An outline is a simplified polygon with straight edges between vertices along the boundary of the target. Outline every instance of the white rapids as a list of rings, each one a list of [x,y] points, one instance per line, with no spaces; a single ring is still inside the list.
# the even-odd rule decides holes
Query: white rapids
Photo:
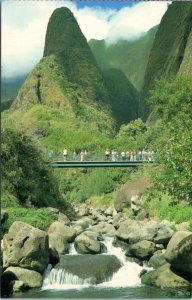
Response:
[[[108,251],[103,255],[114,255],[121,261],[122,265],[118,271],[113,274],[112,278],[108,281],[106,281],[96,285],[97,287],[104,288],[110,287],[114,288],[123,287],[137,286],[141,285],[141,281],[139,275],[143,267],[134,262],[130,262],[126,260],[126,257],[123,250],[119,247],[113,247],[113,238],[109,237],[106,237],[103,243],[104,243]],[[52,289],[50,290],[57,289],[63,289],[67,290],[70,289],[76,289],[89,287],[91,284],[89,278],[83,279],[75,275],[71,274],[67,272],[63,269],[52,269],[50,264],[44,274],[44,279],[42,287],[43,290]],[[72,244],[68,255],[72,255],[77,254],[73,244]]]

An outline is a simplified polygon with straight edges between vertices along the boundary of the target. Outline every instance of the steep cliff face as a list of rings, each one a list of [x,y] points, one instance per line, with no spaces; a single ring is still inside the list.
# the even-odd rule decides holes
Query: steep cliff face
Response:
[[[90,40],[89,44],[94,55],[99,65],[102,69],[109,68],[116,68],[120,70],[125,74],[128,79],[135,87],[139,92],[143,85],[143,80],[148,59],[151,48],[158,26],[155,26],[148,31],[145,35],[136,40],[131,42],[125,41],[119,41],[116,43],[111,45],[107,45],[104,40]]]
[[[145,120],[149,114],[150,110],[146,102],[146,97],[150,89],[153,88],[155,80],[161,77],[169,77],[173,75],[177,74],[182,63],[184,56],[185,50],[187,46],[192,27],[192,3],[185,1],[174,1],[169,7],[162,19],[155,37],[152,48],[150,53],[145,75],[144,80],[144,85],[141,98],[140,114]]]
[[[125,75],[121,70],[115,69],[108,69],[103,71],[103,73],[110,95],[110,104],[113,115],[116,121],[118,129],[122,124],[126,124],[131,121],[137,118],[138,116],[138,106],[139,94],[136,89],[129,81]]]
[[[180,66],[179,73],[181,74],[192,75],[192,30],[189,36],[185,50],[184,55],[182,62]]]
[[[113,120],[109,102],[109,97],[103,76],[81,31],[76,20],[68,8],[60,8],[55,10],[50,18],[47,29],[44,52],[44,56],[38,65],[33,69],[20,90],[17,97],[12,106],[12,111],[18,109],[26,111],[35,105],[39,104],[51,106],[67,112],[69,115],[83,118],[86,121],[96,122],[101,130],[109,132],[113,127],[115,122]]]

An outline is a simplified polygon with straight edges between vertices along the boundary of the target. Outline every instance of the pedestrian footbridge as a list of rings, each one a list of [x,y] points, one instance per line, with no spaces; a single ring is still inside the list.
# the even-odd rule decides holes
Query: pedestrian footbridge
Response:
[[[153,161],[82,161],[51,161],[50,164],[52,167],[59,168],[88,168],[95,167],[93,168],[106,167],[139,167],[145,165],[150,165],[154,163]]]

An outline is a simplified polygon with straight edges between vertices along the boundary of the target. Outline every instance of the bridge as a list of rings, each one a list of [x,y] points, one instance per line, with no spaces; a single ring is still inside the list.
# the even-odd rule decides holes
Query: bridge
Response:
[[[142,160],[137,160],[139,159],[133,160],[124,160],[118,159],[120,160],[112,161],[111,159],[107,160],[105,156],[87,156],[85,161],[74,160],[71,156],[65,161],[63,160],[62,156],[55,156],[57,157],[53,157],[51,161],[49,162],[52,167],[59,168],[88,168],[95,167],[93,168],[106,167],[139,167],[145,165],[150,165],[154,163],[154,161],[146,158]]]

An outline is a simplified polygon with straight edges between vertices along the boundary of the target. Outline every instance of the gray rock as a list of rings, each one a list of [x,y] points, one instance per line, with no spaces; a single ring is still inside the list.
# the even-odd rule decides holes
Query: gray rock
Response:
[[[169,288],[175,289],[186,288],[190,288],[190,284],[188,281],[174,273],[170,268],[170,264],[164,264],[164,265],[157,269],[153,271],[151,271],[141,277],[141,282],[144,284],[159,287],[164,289]]]
[[[112,216],[113,214],[113,212],[114,208],[110,206],[105,210],[104,214],[107,216]]]
[[[189,230],[190,222],[182,222],[184,223],[176,224],[175,227],[178,232],[179,231],[188,231]]]
[[[137,220],[142,221],[148,218],[149,215],[147,211],[143,209],[140,211],[139,212],[135,218]]]
[[[10,272],[14,274],[16,276],[17,280],[22,281],[31,288],[40,287],[41,287],[43,280],[43,278],[41,274],[35,271],[22,268],[18,267],[10,267],[6,269],[6,272]]]
[[[116,231],[113,225],[111,224],[110,224],[103,222],[98,223],[100,224],[91,227],[92,230],[101,234],[105,234],[107,236],[115,236],[116,232]]]
[[[14,222],[11,226],[8,233],[4,235],[3,242],[3,246],[4,250],[3,255],[3,264],[5,268],[11,266],[16,266],[30,269],[42,273],[45,269],[49,261],[49,254],[48,237],[47,233],[22,222]]]
[[[59,254],[64,254],[68,253],[69,249],[69,242],[73,242],[76,235],[76,232],[74,228],[66,226],[65,224],[58,221],[54,221],[50,226],[48,230],[49,238],[49,248],[54,249],[56,249]]]
[[[17,292],[22,291],[29,289],[28,283],[27,285],[25,282],[19,280],[15,280],[14,284],[13,285],[13,292]]]
[[[121,223],[125,221],[126,221],[127,218],[123,215],[124,214],[120,212],[116,214],[113,218],[113,225],[117,230],[119,228]]]
[[[90,236],[90,233],[86,234],[86,232],[83,233],[76,237],[74,244],[76,251],[81,254],[97,254],[101,253],[101,244],[97,239],[96,237]]]
[[[121,223],[120,226],[117,231],[117,237],[126,241],[130,243],[131,244],[144,240],[153,241],[154,238],[157,233],[158,229],[158,222],[154,221],[148,221],[150,222],[142,221],[138,221],[130,219],[127,219],[127,220]]]
[[[56,250],[60,255],[69,253],[69,248],[70,248],[69,244],[66,239],[65,236],[59,235],[61,234],[55,233],[56,234],[52,233],[54,234],[49,234],[49,248],[53,250],[54,251]]]
[[[66,225],[70,225],[70,221],[68,217],[64,214],[60,212],[59,211],[58,221],[64,223]]]
[[[153,242],[145,240],[138,242],[134,244],[130,245],[129,250],[130,254],[135,257],[142,258],[142,259],[147,257],[152,256],[155,251],[156,250],[155,245]]]
[[[89,214],[89,209],[87,208],[83,208],[79,209],[78,215],[79,217],[88,216]]]
[[[124,186],[122,186],[120,190],[117,192],[114,202],[114,206],[117,212],[122,212],[124,208],[130,207],[131,203],[131,196],[127,191],[126,187]]]
[[[163,250],[165,248],[163,244],[156,244],[156,249],[159,250]]]
[[[65,256],[61,257],[61,261],[57,266],[56,265],[52,271],[53,272],[58,269],[63,269],[63,271],[68,273],[69,274],[75,275],[77,276],[84,281],[86,281],[85,280],[91,284],[97,284],[110,280],[110,279],[114,273],[118,271],[118,270],[121,266],[121,263],[116,256],[112,255],[92,255],[86,254],[88,255],[73,255]]]
[[[46,208],[48,209],[52,212],[56,214],[59,214],[59,209],[51,207]]]
[[[152,268],[156,269],[167,263],[166,258],[165,260],[165,255],[162,253],[158,253],[160,254],[154,254],[150,259],[148,263],[149,268],[150,267],[154,267]]]
[[[158,244],[167,244],[173,235],[174,233],[173,229],[171,228],[173,224],[167,221],[167,222],[164,221],[159,224],[159,228],[157,232],[157,234],[154,238],[154,242]]]
[[[172,265],[174,269],[181,271],[185,273],[192,274],[192,232],[186,231],[179,231],[174,234],[169,243],[166,250],[165,255],[166,260]]]

